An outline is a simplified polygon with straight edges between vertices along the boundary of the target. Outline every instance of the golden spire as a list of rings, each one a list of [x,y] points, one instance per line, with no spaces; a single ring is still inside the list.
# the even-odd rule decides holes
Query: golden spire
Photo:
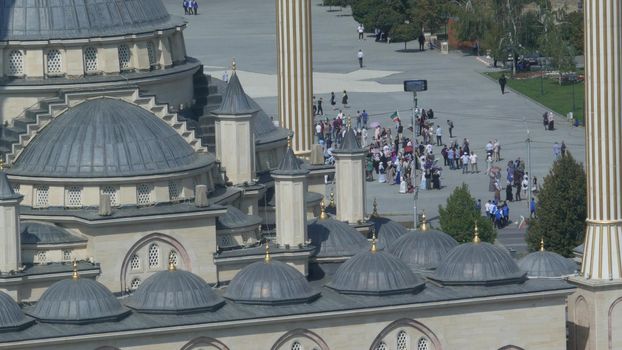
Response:
[[[320,214],[319,218],[320,220],[324,220],[328,219],[328,216],[326,212],[326,207],[324,201],[321,201],[320,206],[321,213]]]
[[[335,206],[334,196],[334,192],[331,191],[330,194],[330,198],[329,207],[334,208]]]
[[[236,62],[235,57],[232,57],[232,61],[231,68],[232,66],[232,71],[235,72],[237,68],[237,66]]]
[[[544,240],[542,236],[540,243],[540,251],[545,251],[544,244]]]
[[[376,237],[375,231],[372,227],[372,242],[370,251],[373,253],[375,253],[377,252]]]
[[[3,159],[0,159],[0,171],[3,171],[4,170],[4,166],[5,164]]]
[[[176,266],[174,260],[174,256],[175,254],[172,250],[169,254],[169,260],[168,271],[174,271],[176,270]]]
[[[348,118],[347,125],[347,129],[351,129],[352,127],[352,118],[350,115]]]
[[[481,241],[479,236],[479,232],[477,224],[477,222],[475,222],[474,233],[473,243],[480,243]]]
[[[424,211],[423,211],[421,220],[420,231],[424,232],[428,230],[428,228],[426,216]]]
[[[379,215],[377,209],[378,206],[376,198],[374,198],[373,205],[373,211],[371,215],[373,217],[379,217]]]
[[[72,279],[74,280],[78,280],[80,277],[78,272],[78,268],[76,259],[74,257],[72,264]]]
[[[264,259],[265,263],[270,263],[271,261],[270,251],[269,242],[266,242],[265,249],[265,255]]]
[[[291,136],[292,135],[288,136],[287,141],[287,143],[288,149],[292,149],[292,140]]]

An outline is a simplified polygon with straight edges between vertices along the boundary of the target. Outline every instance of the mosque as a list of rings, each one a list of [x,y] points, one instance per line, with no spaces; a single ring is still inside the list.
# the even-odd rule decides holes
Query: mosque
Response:
[[[613,173],[604,185],[598,176],[589,176],[591,206],[580,274],[578,264],[543,248],[516,262],[503,247],[480,241],[476,225],[471,243],[459,244],[447,234],[431,228],[424,218],[418,229],[411,231],[365,207],[365,153],[351,128],[347,130],[333,167],[317,161],[310,130],[311,70],[309,0],[277,0],[277,32],[281,129],[246,94],[232,64],[231,79],[226,83],[203,73],[203,64],[185,53],[184,19],[168,14],[160,0],[0,0],[0,218],[0,349],[290,350],[617,349],[622,348],[622,315],[616,306],[621,299],[620,207],[603,215],[604,198],[619,204],[620,172]],[[602,148],[600,130],[587,123],[588,148]],[[335,195],[324,199],[324,177],[336,176]],[[621,31],[619,17],[612,26],[590,28],[592,32]],[[617,132],[606,139],[620,149],[619,119]],[[603,113],[602,120],[615,119],[619,114]],[[618,74],[607,82],[621,87]],[[290,38],[297,37],[306,45],[294,45]],[[588,100],[588,108],[606,108]],[[588,0],[586,16],[594,14]],[[597,55],[598,44],[588,54]]]

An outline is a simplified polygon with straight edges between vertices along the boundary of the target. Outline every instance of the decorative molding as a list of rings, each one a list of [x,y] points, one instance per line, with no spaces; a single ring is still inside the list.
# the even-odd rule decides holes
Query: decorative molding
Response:
[[[183,346],[180,350],[194,350],[195,347],[201,347],[208,346],[216,348],[218,350],[231,350],[226,345],[219,341],[213,338],[209,337],[203,337],[204,336],[193,339],[189,342]]]
[[[313,342],[320,347],[320,350],[330,350],[328,346],[324,340],[320,336],[313,332],[309,330],[303,329],[295,329],[288,332],[279,338],[271,348],[271,350],[283,350],[282,347],[292,340],[303,338],[307,339]]]
[[[390,333],[396,330],[405,328],[409,328],[414,329],[421,333],[431,341],[434,350],[443,350],[440,340],[438,338],[430,328],[419,322],[412,319],[405,319],[400,319],[393,322],[384,328],[374,340],[370,346],[370,350],[376,350],[379,345],[386,337]]]

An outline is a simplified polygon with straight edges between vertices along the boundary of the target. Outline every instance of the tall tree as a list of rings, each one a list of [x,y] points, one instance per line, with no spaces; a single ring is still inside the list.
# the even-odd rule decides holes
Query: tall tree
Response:
[[[570,153],[566,152],[566,155],[555,161],[549,173],[545,178],[541,191],[538,195],[537,208],[537,218],[529,221],[527,240],[528,245],[531,250],[538,250],[540,240],[544,238],[547,250],[553,251],[568,257],[572,256],[573,249],[583,241],[587,208],[586,207],[586,176],[582,165],[575,160]]]
[[[412,24],[419,30],[428,31],[434,33],[438,32],[446,23],[448,19],[449,4],[448,0],[409,0],[407,5],[408,7],[408,15]]]
[[[480,240],[493,243],[496,237],[496,232],[491,221],[487,218],[481,215],[480,211],[476,209],[476,202],[470,193],[467,185],[463,183],[461,186],[455,188],[451,195],[448,198],[445,207],[439,206],[439,219],[442,231],[450,235],[460,243],[469,242],[473,240],[474,226],[476,222],[479,229]]]

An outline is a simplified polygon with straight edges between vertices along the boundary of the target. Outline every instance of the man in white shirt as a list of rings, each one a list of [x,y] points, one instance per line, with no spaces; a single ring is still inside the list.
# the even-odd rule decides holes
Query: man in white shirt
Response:
[[[321,123],[317,123],[315,128],[316,130],[317,142],[319,143],[323,136],[322,132],[322,128]]]
[[[490,142],[490,139],[486,145],[485,150],[486,148],[487,155],[492,157],[493,153],[494,146],[491,140]]]
[[[438,125],[436,129],[436,136],[437,146],[442,146],[442,129],[440,125]]]
[[[361,48],[358,52],[357,55],[360,67],[361,68],[363,68],[363,59],[364,55]]]
[[[361,24],[359,24],[357,28],[358,35],[358,39],[360,40],[364,40],[364,26]]]
[[[472,151],[470,156],[471,172],[474,173],[479,173],[477,161],[477,155],[473,152]]]
[[[462,160],[462,172],[463,174],[468,173],[469,166],[470,160],[470,156],[466,152],[461,156]]]

